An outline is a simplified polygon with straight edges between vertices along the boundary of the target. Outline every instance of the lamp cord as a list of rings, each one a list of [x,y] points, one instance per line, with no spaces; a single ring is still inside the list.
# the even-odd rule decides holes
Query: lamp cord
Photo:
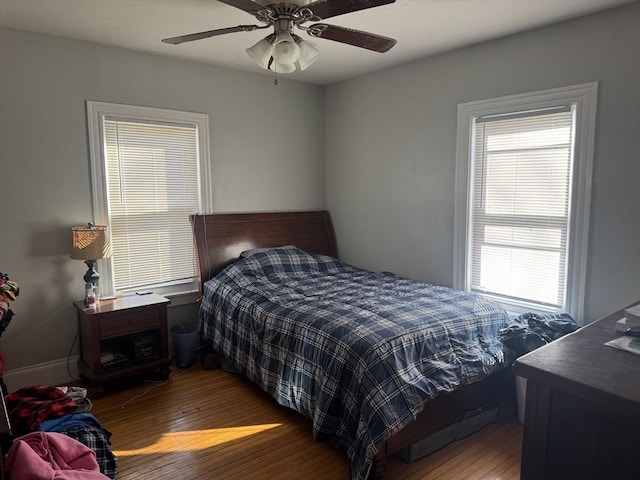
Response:
[[[68,354],[67,361],[67,372],[69,377],[74,381],[80,381],[80,380],[74,377],[71,372],[70,367],[70,360],[73,349],[79,337],[79,332],[80,331],[76,330],[75,336]]]

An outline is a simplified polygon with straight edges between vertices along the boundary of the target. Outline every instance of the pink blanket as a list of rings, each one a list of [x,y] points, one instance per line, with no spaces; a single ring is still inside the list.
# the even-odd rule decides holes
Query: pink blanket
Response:
[[[101,473],[96,459],[95,452],[83,444],[72,438],[60,433],[48,432],[35,432],[22,436],[15,440],[7,455],[6,464],[6,470],[12,480],[108,480],[110,479]]]

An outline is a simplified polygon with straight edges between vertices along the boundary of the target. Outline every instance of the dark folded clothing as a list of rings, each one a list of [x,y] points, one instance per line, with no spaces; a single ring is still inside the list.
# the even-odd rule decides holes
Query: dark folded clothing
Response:
[[[529,312],[514,317],[509,323],[508,326],[500,330],[498,337],[503,344],[514,352],[518,356],[529,352],[578,329],[579,326],[571,316],[565,313],[559,314],[541,314]]]

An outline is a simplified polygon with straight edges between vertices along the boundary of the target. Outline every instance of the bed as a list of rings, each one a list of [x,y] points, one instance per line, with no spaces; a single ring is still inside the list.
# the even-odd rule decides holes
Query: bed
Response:
[[[506,359],[496,333],[509,321],[501,307],[478,296],[404,279],[389,273],[364,271],[339,261],[330,217],[327,211],[196,215],[191,218],[197,245],[203,298],[200,309],[201,336],[230,364],[281,403],[312,419],[314,439],[330,441],[345,451],[350,463],[351,479],[383,478],[384,458],[459,419],[467,412],[497,403],[512,393]]]

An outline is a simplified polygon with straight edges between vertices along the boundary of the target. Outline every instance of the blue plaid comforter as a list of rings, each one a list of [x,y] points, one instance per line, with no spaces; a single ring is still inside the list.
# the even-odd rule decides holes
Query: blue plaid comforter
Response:
[[[200,311],[201,335],[239,370],[282,404],[303,414],[313,421],[313,435],[316,440],[330,440],[348,453],[352,480],[365,480],[379,444],[416,418],[427,402],[442,392],[448,392],[479,379],[504,366],[502,347],[497,337],[498,331],[507,325],[508,316],[500,306],[477,295],[409,280],[387,273],[375,273],[355,268],[330,257],[308,254],[294,247],[281,247],[257,252],[235,262],[206,283]]]

